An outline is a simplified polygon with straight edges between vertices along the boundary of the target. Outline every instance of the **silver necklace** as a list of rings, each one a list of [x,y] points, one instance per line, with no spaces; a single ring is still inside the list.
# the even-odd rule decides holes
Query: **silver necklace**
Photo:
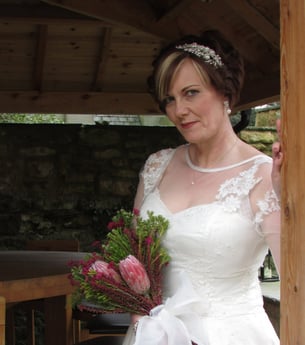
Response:
[[[233,164],[228,166],[216,168],[204,168],[194,165],[191,160],[189,152],[189,144],[188,144],[185,151],[185,156],[186,162],[189,167],[190,168],[195,171],[203,173],[217,172],[231,169],[231,168],[236,166],[240,164],[241,163]],[[233,144],[215,163],[219,162],[223,158],[232,151],[236,144],[237,144],[238,139],[237,137],[235,141]],[[191,183],[193,186],[195,183],[195,181],[193,179]]]

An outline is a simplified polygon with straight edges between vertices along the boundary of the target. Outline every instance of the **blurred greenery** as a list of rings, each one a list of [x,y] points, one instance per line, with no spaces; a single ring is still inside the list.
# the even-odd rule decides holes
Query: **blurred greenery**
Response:
[[[31,114],[11,113],[1,113],[0,116],[0,123],[16,123],[35,124],[48,123],[57,124],[55,123],[60,124],[64,123],[64,115],[60,114]]]

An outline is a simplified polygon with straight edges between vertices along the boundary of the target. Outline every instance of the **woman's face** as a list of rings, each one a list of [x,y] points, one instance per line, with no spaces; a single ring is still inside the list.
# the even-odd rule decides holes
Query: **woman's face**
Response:
[[[186,59],[178,68],[171,81],[167,96],[165,99],[165,106],[166,112],[169,118],[188,142],[193,143],[198,143],[207,141],[218,135],[222,135],[221,132],[229,118],[224,115],[224,97],[215,91],[215,89],[204,81],[190,59]]]

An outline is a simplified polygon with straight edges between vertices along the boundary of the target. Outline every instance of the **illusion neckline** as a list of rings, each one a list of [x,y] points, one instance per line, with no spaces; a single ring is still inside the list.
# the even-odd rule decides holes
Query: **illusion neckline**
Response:
[[[259,157],[263,156],[262,154],[256,155],[250,158],[246,159],[234,164],[228,165],[223,167],[215,168],[204,168],[197,166],[196,165],[192,163],[189,153],[189,144],[187,144],[185,152],[185,156],[186,162],[189,168],[198,172],[206,173],[213,172],[219,172],[228,170],[233,168],[238,167],[242,165],[252,161]]]

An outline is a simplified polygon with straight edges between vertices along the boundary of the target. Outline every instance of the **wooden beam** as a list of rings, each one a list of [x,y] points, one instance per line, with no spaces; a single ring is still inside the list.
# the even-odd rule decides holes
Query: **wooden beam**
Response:
[[[281,12],[281,102],[282,124],[282,140],[284,152],[284,161],[282,169],[282,230],[281,253],[282,260],[281,269],[281,321],[280,332],[281,344],[288,345],[305,344],[305,329],[304,325],[305,315],[305,191],[304,182],[305,160],[305,137],[304,133],[305,123],[305,77],[305,66],[304,62],[305,56],[305,22],[304,18],[305,8],[305,1],[281,0],[280,4]]]
[[[280,33],[278,29],[269,21],[256,9],[251,5],[249,1],[241,0],[225,0],[228,5],[245,21],[251,26],[259,33],[275,48],[279,50]]]
[[[0,112],[9,113],[59,113],[98,114],[102,113],[119,114],[131,114],[144,115],[161,114],[150,94],[130,92],[132,93],[99,92],[95,91],[91,92],[46,92],[24,91],[2,91],[0,94]],[[279,101],[280,97],[280,79],[278,75],[265,79],[259,79],[254,83],[253,81],[245,83],[239,102],[234,109],[235,112],[271,102]]]
[[[5,345],[5,331],[6,327],[5,323],[6,315],[6,305],[5,298],[2,296],[0,296],[0,345]]]
[[[159,16],[158,20],[159,24],[160,22],[164,22],[175,19],[178,16],[186,10],[194,0],[180,0],[173,6],[161,15]]]
[[[33,84],[35,90],[40,91],[42,90],[43,76],[44,68],[46,53],[47,40],[48,32],[48,26],[46,25],[38,25],[38,30],[37,41],[35,59],[34,69],[33,82],[34,86]]]
[[[247,110],[258,106],[265,105],[272,103],[279,102],[280,100],[280,95],[278,94],[273,94],[275,95],[270,95],[270,96],[259,99],[248,100],[248,102],[236,104],[238,105],[233,109],[233,113],[236,113],[243,110]]]
[[[51,18],[43,16],[39,17],[30,16],[24,17],[18,17],[14,16],[10,17],[0,15],[0,23],[9,23],[12,25],[17,25],[21,23],[24,23],[36,25],[56,25],[60,24],[69,25],[75,26],[75,25],[87,27],[112,27],[112,25],[108,22],[92,18],[88,19],[66,18],[56,17],[58,18]]]
[[[280,75],[275,75],[270,77],[260,77],[262,78],[255,81],[251,80],[250,82],[246,80],[241,94],[240,100],[236,107],[233,111],[237,111],[251,108],[255,106],[266,104],[277,101],[279,101],[280,97]]]
[[[0,113],[45,113],[50,114],[54,113],[65,114],[73,113],[78,114],[136,114],[138,115],[157,114],[161,113],[150,94],[142,93],[114,93],[92,92],[39,92],[31,91],[27,92],[21,91],[19,92],[0,92]]]
[[[120,93],[98,92],[47,92],[25,91],[13,92],[5,91],[0,93],[0,113],[36,113],[85,114],[121,114],[154,115],[161,113],[150,94],[143,93]],[[256,94],[246,88],[241,100],[233,110],[238,111],[250,108],[259,105],[266,104],[272,102],[279,101],[279,95],[276,89],[266,97],[263,91],[259,93],[260,88],[258,86]]]

